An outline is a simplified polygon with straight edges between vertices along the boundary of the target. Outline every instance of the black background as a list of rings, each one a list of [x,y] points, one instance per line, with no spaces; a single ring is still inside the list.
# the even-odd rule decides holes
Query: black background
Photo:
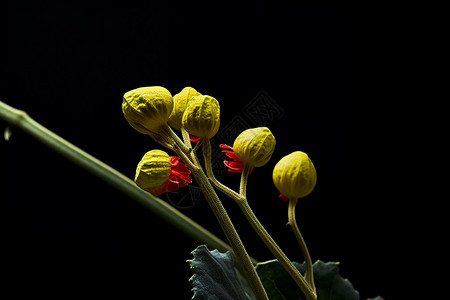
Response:
[[[203,4],[165,2],[159,1],[136,6],[112,3],[107,5],[45,4],[24,7],[11,5],[2,10],[2,43],[0,100],[25,111],[38,122],[128,176],[133,178],[136,165],[145,152],[160,146],[128,125],[121,112],[122,94],[139,86],[162,85],[175,95],[186,85],[219,99],[221,107],[221,124],[229,124],[262,91],[284,111],[283,117],[270,119],[267,124],[277,139],[277,148],[271,160],[265,167],[256,169],[250,177],[248,194],[251,206],[269,231],[292,260],[302,260],[295,241],[287,225],[287,205],[280,200],[271,180],[272,168],[281,157],[297,150],[307,152],[317,168],[318,181],[315,191],[298,204],[297,218],[314,260],[340,261],[342,275],[350,280],[364,299],[380,294],[389,299],[389,285],[396,275],[383,272],[386,261],[384,211],[378,197],[380,192],[372,180],[370,151],[358,138],[367,133],[353,117],[352,87],[355,76],[352,46],[359,41],[353,25],[354,10],[295,7],[278,2],[227,2]],[[3,292],[30,293],[63,299],[73,294],[107,296],[123,294],[132,299],[164,294],[171,299],[189,299],[191,295],[188,279],[191,275],[186,261],[197,244],[133,201],[17,130],[8,142],[1,140],[1,171],[6,179],[1,182],[2,215],[5,221],[2,246],[7,254],[2,257],[2,271],[8,278]],[[251,229],[234,203],[222,198],[251,255],[260,260],[273,258]],[[223,238],[222,234],[205,200],[192,207],[181,209],[184,213]],[[233,187],[237,187],[239,175],[227,174],[222,180]],[[7,125],[3,120],[0,124],[2,131]]]

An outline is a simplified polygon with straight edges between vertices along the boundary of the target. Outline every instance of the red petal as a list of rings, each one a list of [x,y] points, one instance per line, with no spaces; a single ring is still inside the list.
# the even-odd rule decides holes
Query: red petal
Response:
[[[156,196],[160,195],[160,194],[172,191],[177,191],[180,187],[184,187],[193,182],[190,176],[191,171],[188,168],[184,163],[180,162],[180,158],[175,156],[171,156],[171,173],[167,182],[163,185],[154,189],[148,191]]]
[[[230,169],[227,171],[234,173],[242,173],[244,165],[243,165],[242,161],[238,158],[234,152],[233,148],[225,144],[220,144],[219,147],[223,149],[230,149],[228,150],[222,150],[222,152],[224,152],[226,156],[230,158],[235,161],[224,161],[225,165]],[[250,169],[248,174],[251,174],[253,167],[248,168]]]
[[[196,143],[198,143],[200,141],[200,137],[195,137],[197,136],[190,135],[190,141]]]
[[[171,163],[172,167],[176,166],[176,164],[177,166],[180,160],[180,158],[176,156],[171,156],[170,159],[171,159]]]
[[[224,161],[224,164],[230,169],[227,171],[234,173],[242,173],[243,169],[243,164],[244,163],[240,162]]]
[[[222,150],[226,155],[227,156],[232,159],[239,162],[241,161],[235,154],[233,148],[225,144],[220,144],[219,147],[223,149],[230,149],[228,150]]]
[[[172,162],[172,166],[171,173],[169,177],[169,181],[171,179],[178,182],[184,181],[190,183],[192,182],[192,178],[191,180],[190,175],[191,172],[185,164],[179,161],[180,159],[177,157],[171,157]],[[178,178],[177,180],[174,178]]]
[[[224,152],[226,156],[236,161],[240,161],[240,159],[236,156],[234,152],[232,151],[223,150],[222,152]]]
[[[169,177],[169,179],[168,180],[174,183],[181,184],[179,185],[185,186],[190,183],[192,183],[192,180],[190,176],[188,175],[183,174],[179,173],[172,173]]]
[[[177,191],[180,187],[183,187],[187,185],[186,183],[186,185],[182,185],[176,182],[173,182],[169,180],[166,185],[167,189],[165,192],[173,191]]]
[[[224,149],[228,149],[232,151],[233,151],[233,148],[232,147],[225,144],[220,144],[219,147]]]
[[[282,199],[284,202],[288,202],[289,200],[290,199],[285,196],[281,194],[278,196],[278,197]]]

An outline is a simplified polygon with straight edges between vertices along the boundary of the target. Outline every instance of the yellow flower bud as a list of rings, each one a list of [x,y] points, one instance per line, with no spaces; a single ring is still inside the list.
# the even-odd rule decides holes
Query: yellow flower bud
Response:
[[[217,132],[219,128],[220,124],[220,107],[218,101],[214,98],[210,96],[204,95],[194,97],[189,103],[183,115],[182,121],[182,125],[190,134],[201,138],[203,137],[212,138]]]
[[[303,198],[312,192],[316,184],[317,178],[317,174],[314,166],[308,155],[300,151],[296,151],[282,158],[275,166],[273,172],[273,182],[281,194],[291,199]]]
[[[153,86],[149,87],[143,87],[132,90],[124,94],[122,108],[125,118],[134,129],[141,133],[147,134],[150,132],[157,132],[162,125],[166,124],[173,109],[173,101],[172,96],[168,90],[159,86]]]
[[[171,170],[171,160],[169,156],[166,152],[159,150],[153,150],[146,153],[141,160],[138,165],[136,170],[135,181],[136,185],[142,189],[151,192],[152,189],[159,187],[165,184],[170,176]]]
[[[181,92],[173,96],[174,106],[171,114],[169,118],[169,123],[174,129],[180,130],[182,126],[182,118],[185,111],[187,107],[189,102],[196,96],[200,96],[201,94],[191,87],[185,87]]]
[[[276,142],[275,138],[271,132],[267,127],[259,127],[245,130],[238,136],[234,142],[233,147],[234,152],[239,159],[244,163],[252,167],[260,167],[266,164],[270,159],[273,153],[275,148]]]

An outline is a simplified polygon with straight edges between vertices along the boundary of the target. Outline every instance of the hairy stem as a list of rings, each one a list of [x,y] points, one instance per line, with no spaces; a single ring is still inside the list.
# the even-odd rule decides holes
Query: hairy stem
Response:
[[[201,166],[198,160],[196,153],[197,147],[198,149],[199,144],[198,144],[192,149],[192,146],[190,138],[190,135],[182,126],[181,130],[184,143],[188,148],[193,150],[189,152],[189,156],[192,161],[197,167],[201,168]]]
[[[162,131],[163,132],[168,136],[175,142],[177,146],[181,148],[184,153],[189,154],[192,150],[192,148],[188,146],[179,138],[168,124],[165,124],[165,125],[161,127]]]
[[[306,280],[313,290],[315,291],[316,289],[314,284],[313,269],[312,261],[306,244],[303,238],[297,225],[295,214],[295,208],[297,203],[297,199],[289,199],[289,206],[288,213],[289,223],[298,242],[302,252],[302,254],[305,260],[306,268],[305,276]]]
[[[191,171],[209,204],[212,210],[231,246],[234,255],[237,259],[237,263],[241,266],[254,292],[258,299],[268,299],[267,295],[261,281],[251,260],[239,236],[226,211],[204,172],[198,168],[193,168]],[[184,156],[180,148],[175,148],[176,152],[182,157]]]
[[[249,169],[250,167],[246,164],[245,163],[241,176],[240,189],[240,193],[241,197],[245,198],[246,200],[246,195],[247,181],[249,173]]]
[[[218,189],[231,198],[237,201],[242,199],[242,197],[237,193],[231,189],[219,182],[215,177],[212,169],[211,160],[211,147],[210,140],[208,139],[203,140],[203,138],[200,142],[202,143],[203,147],[203,153],[205,162],[205,166],[206,172],[210,180]]]
[[[189,134],[183,126],[181,129],[181,130],[184,143],[187,147],[191,148],[192,146],[190,139],[190,135]]]
[[[292,263],[276,243],[257,218],[251,209],[246,199],[243,201],[237,201],[241,209],[248,220],[254,229],[258,234],[262,240],[284,268],[290,275],[294,280],[304,294],[308,300],[316,300],[317,298],[315,291],[313,291],[306,281],[305,279],[295,266]]]

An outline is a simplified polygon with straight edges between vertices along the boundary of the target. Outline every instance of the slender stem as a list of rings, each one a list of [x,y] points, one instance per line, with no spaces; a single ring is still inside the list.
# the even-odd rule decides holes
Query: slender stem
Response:
[[[248,175],[251,166],[245,165],[241,176],[240,191],[239,195],[215,179],[211,166],[210,159],[210,155],[211,149],[209,140],[203,142],[203,151],[205,158],[205,165],[208,176],[213,184],[215,184],[217,188],[228,195],[237,202],[247,219],[263,241],[274,255],[295,281],[302,291],[308,298],[308,300],[313,300],[317,299],[315,292],[309,286],[305,279],[284,253],[259,221],[251,209],[246,199],[246,191]]]
[[[197,145],[192,149],[192,144],[191,145],[190,136],[189,134],[182,126],[181,130],[183,138],[184,143],[188,148],[193,150],[191,152],[190,150],[189,156],[194,164],[198,167],[201,168],[201,166],[198,160],[196,153],[197,147],[198,149],[199,144],[195,144]]]
[[[195,146],[193,149],[194,152],[197,151],[198,148],[203,145],[203,141],[205,140],[200,140]]]
[[[195,170],[201,170],[201,167],[196,165],[187,154],[186,154],[176,145],[171,149],[174,150],[177,154],[187,166],[191,171],[191,172]]]
[[[240,193],[241,197],[246,198],[247,178],[248,180],[249,171],[250,167],[246,164],[245,163],[241,176],[240,189]]]
[[[315,292],[308,284],[305,279],[295,266],[292,263],[276,243],[257,218],[251,209],[246,199],[243,201],[237,201],[241,209],[248,220],[252,226],[269,249],[276,258],[293,279],[307,298],[309,300],[316,300],[317,296]]]
[[[162,131],[170,137],[176,144],[179,147],[183,150],[183,152],[187,154],[191,152],[192,150],[192,148],[186,145],[181,140],[175,132],[173,132],[172,128],[167,124],[166,124],[162,127]]]
[[[205,174],[199,164],[195,153],[189,145],[191,140],[186,146],[172,130],[168,125],[164,130],[175,142],[172,148],[177,154],[187,165],[196,180],[213,212],[228,240],[234,254],[237,259],[237,263],[243,270],[251,286],[253,291],[258,299],[268,300],[268,297],[260,279],[253,265],[253,263],[245,248],[228,215],[220,200],[214,190]],[[186,133],[183,132],[183,140],[187,139]],[[210,166],[210,159],[205,161],[205,166],[209,161],[209,168]],[[205,144],[206,140],[202,139],[200,143]],[[209,138],[207,141],[209,146]]]
[[[209,231],[180,212],[164,201],[138,188],[134,182],[126,176],[52,132],[35,121],[25,112],[14,108],[0,101],[0,118],[17,128],[28,134],[70,161],[119,190],[145,207],[167,222],[186,234],[198,242],[206,244],[211,248],[216,248],[223,252],[231,249],[230,246]]]
[[[203,141],[201,141],[203,146],[203,152],[206,172],[209,178],[209,179],[218,189],[231,198],[237,201],[242,200],[242,197],[237,193],[231,189],[219,182],[215,177],[212,169],[211,160],[211,146],[210,141],[211,140],[207,139]]]
[[[297,199],[289,199],[289,206],[288,213],[289,223],[298,242],[302,252],[302,254],[305,260],[306,268],[305,276],[306,280],[313,290],[315,291],[316,289],[314,284],[313,269],[312,261],[306,244],[303,238],[297,225],[295,214],[295,208],[298,201]]]
[[[190,139],[190,135],[189,134],[183,126],[181,129],[181,130],[184,143],[187,147],[191,148],[192,146]]]
[[[157,133],[149,132],[149,136],[154,140],[163,146],[169,149],[173,149],[173,145],[175,142],[168,136],[162,135]]]
[[[234,254],[237,259],[237,263],[241,266],[255,294],[258,299],[268,299],[267,295],[260,279],[246,250],[227,213],[216,193],[205,174],[201,169],[196,168],[191,170],[191,171],[199,186],[202,190],[205,197],[227,238],[230,244]],[[180,148],[175,148],[176,152],[182,157]]]

